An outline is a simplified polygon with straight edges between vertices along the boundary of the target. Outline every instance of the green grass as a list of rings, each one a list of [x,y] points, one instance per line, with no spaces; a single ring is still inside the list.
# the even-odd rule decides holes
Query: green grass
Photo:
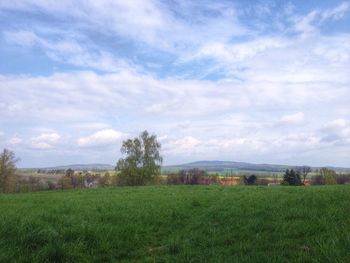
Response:
[[[292,187],[266,187],[174,186],[101,189],[55,192],[44,192],[0,195],[0,262],[350,262],[350,186]]]

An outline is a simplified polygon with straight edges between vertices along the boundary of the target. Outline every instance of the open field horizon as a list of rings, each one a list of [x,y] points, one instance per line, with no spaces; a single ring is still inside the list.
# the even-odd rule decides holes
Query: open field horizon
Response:
[[[122,0],[0,0],[0,263],[89,262],[326,262],[350,262],[350,0]]]
[[[223,170],[227,171],[231,169],[235,171],[262,172],[282,172],[286,170],[307,165],[307,163],[303,163],[302,165],[284,164],[255,163],[241,162],[232,161],[208,160],[201,160],[199,161],[189,162],[185,163],[173,164],[162,165],[161,167],[162,171],[171,170],[177,171],[183,169],[187,169],[196,168],[214,172]],[[22,171],[29,170],[35,170],[39,169],[44,170],[63,170],[72,169],[77,171],[90,170],[107,170],[111,171],[115,169],[115,165],[104,163],[93,163],[77,164],[71,163],[64,165],[47,166],[39,167],[19,167],[18,169]],[[309,166],[313,169],[328,168],[332,169],[336,171],[350,171],[350,167],[336,167],[329,165],[325,164],[321,166]]]

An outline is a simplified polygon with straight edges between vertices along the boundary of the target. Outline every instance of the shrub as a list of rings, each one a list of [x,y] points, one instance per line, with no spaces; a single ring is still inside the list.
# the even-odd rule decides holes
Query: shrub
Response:
[[[78,173],[80,174],[75,174],[71,175],[71,180],[73,188],[80,188],[84,187],[84,178],[82,174],[83,173]]]
[[[218,173],[216,173],[209,176],[210,185],[211,184],[218,184],[220,182],[220,178]]]
[[[201,169],[193,168],[195,169],[186,170],[182,170],[177,174],[169,174],[167,177],[167,184],[186,184],[191,185],[200,184],[203,182],[205,175],[206,177],[206,172],[203,170],[199,170]]]
[[[319,174],[315,176],[312,177],[312,184],[317,185],[332,185],[337,184],[337,175],[335,171],[327,168],[323,168],[319,170]]]
[[[323,176],[319,175],[316,175],[312,177],[311,180],[311,184],[314,185],[324,185],[324,180]]]
[[[72,182],[71,178],[66,176],[62,176],[59,181],[59,183],[62,189],[69,189],[73,188]]]
[[[111,185],[114,186],[125,186],[127,185],[126,181],[124,177],[117,173],[116,173],[112,176],[111,177]]]
[[[291,170],[287,169],[284,175],[283,180],[283,181],[288,183],[288,185],[290,185],[297,186],[302,184],[299,171],[292,169]]]
[[[175,185],[180,184],[182,183],[178,174],[168,174],[167,177],[167,184],[171,185]]]
[[[31,185],[27,182],[20,182],[17,187],[17,191],[20,192],[31,192],[32,190]]]
[[[337,174],[336,177],[337,184],[345,184],[350,182],[350,174]]]
[[[49,190],[51,190],[55,189],[56,185],[53,181],[47,181],[47,183]]]
[[[241,176],[240,179],[240,185],[246,185],[246,180],[247,180],[246,176]]]
[[[256,183],[257,179],[258,178],[254,175],[250,175],[249,177],[245,176],[241,177],[240,180],[240,184],[245,185],[254,185]]]
[[[104,187],[111,185],[111,177],[109,173],[107,171],[105,174],[99,177],[98,182],[99,186]]]
[[[272,182],[268,179],[266,178],[257,178],[256,182],[254,183],[257,185],[267,185]]]
[[[333,185],[337,184],[336,177],[335,175],[326,175],[324,179],[325,185]]]
[[[0,191],[7,192],[14,192],[16,189],[16,181],[17,179],[15,174],[16,170],[16,164],[19,160],[20,159],[16,158],[14,152],[10,151],[11,150],[4,149],[0,154]]]

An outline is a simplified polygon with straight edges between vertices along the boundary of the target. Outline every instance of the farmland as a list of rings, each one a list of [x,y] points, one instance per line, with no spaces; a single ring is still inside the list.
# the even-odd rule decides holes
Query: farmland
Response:
[[[345,262],[349,259],[350,235],[350,187],[346,185],[331,186],[294,187],[282,186],[277,187],[245,186],[228,187],[218,186],[154,186],[110,188],[9,194],[0,194],[0,262],[136,262],[286,262]]]

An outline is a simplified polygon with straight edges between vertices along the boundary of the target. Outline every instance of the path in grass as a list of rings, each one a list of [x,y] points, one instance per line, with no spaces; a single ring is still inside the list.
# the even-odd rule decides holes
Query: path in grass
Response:
[[[161,186],[159,187],[136,187],[19,194],[0,195],[0,262],[155,262],[287,262],[347,262],[350,257],[350,186],[292,187],[264,187],[176,186]]]

